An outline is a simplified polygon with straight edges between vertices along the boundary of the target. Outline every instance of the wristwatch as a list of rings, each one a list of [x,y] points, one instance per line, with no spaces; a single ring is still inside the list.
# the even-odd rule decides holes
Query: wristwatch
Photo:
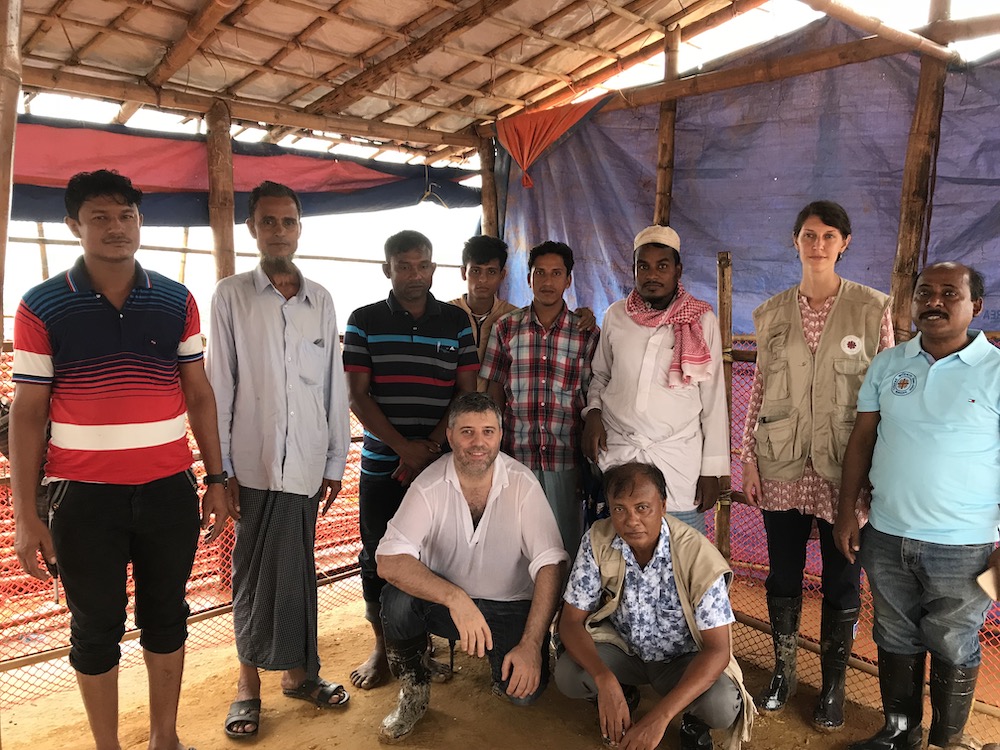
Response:
[[[218,474],[206,474],[203,479],[203,483],[206,487],[212,484],[221,484],[224,489],[228,489],[228,474],[225,470]]]

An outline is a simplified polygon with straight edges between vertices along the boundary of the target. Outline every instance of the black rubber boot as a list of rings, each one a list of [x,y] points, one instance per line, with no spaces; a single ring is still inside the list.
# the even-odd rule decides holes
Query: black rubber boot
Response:
[[[926,654],[904,655],[893,654],[879,648],[879,678],[885,721],[884,727],[870,739],[849,745],[848,750],[920,750],[922,742],[922,699]]]
[[[712,750],[713,743],[708,725],[689,712],[682,715],[682,721],[680,729],[680,750]]]
[[[855,627],[858,619],[859,609],[837,610],[824,604],[822,609],[821,632],[821,658],[822,686],[817,707],[813,715],[814,726],[821,731],[832,732],[840,730],[844,724],[843,708],[845,697],[845,685],[847,664],[852,651]]]
[[[963,668],[950,665],[937,658],[932,656],[931,661],[930,692],[932,711],[932,719],[928,737],[929,745],[944,748],[951,742],[960,740],[963,736],[964,729],[972,707],[979,668],[979,666]]]
[[[784,709],[787,699],[795,693],[797,685],[797,641],[802,605],[802,597],[776,597],[768,595],[767,600],[775,657],[775,665],[770,684],[754,699],[758,707],[764,711],[776,713]]]
[[[425,713],[429,704],[430,672],[427,668],[424,658],[429,643],[425,634],[406,641],[393,641],[386,638],[386,654],[392,674],[399,679],[400,687],[397,706],[383,721],[380,728],[378,738],[380,742],[392,744],[402,741],[412,730]]]

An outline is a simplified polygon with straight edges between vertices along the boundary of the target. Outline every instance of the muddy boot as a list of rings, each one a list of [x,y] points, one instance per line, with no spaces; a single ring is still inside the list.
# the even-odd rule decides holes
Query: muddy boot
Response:
[[[926,654],[904,655],[893,654],[879,648],[879,678],[885,721],[884,727],[870,739],[849,745],[848,750],[920,750],[922,742],[922,694]]]
[[[425,713],[428,707],[430,690],[430,673],[424,661],[424,656],[427,649],[427,638],[425,634],[407,641],[392,641],[386,638],[386,652],[392,674],[399,679],[400,687],[397,706],[383,721],[380,728],[378,738],[381,743],[391,744],[401,742],[412,730]]]
[[[770,683],[766,689],[756,696],[755,701],[758,707],[764,711],[777,713],[784,709],[787,699],[795,693],[797,682],[796,668],[797,664],[797,640],[802,604],[802,597],[776,597],[768,595],[767,600],[775,657],[775,667]]]
[[[682,721],[680,729],[680,750],[712,750],[713,744],[708,725],[689,712],[682,715]]]
[[[822,686],[817,707],[813,715],[814,726],[821,731],[830,732],[839,731],[844,725],[843,707],[845,696],[846,669],[852,650],[859,609],[837,610],[824,604],[822,610],[821,633],[821,660]]]
[[[932,717],[928,740],[928,748],[969,747],[979,747],[979,743],[963,733],[972,707],[979,668],[979,666],[963,668],[950,665],[932,655],[931,662],[930,689]]]

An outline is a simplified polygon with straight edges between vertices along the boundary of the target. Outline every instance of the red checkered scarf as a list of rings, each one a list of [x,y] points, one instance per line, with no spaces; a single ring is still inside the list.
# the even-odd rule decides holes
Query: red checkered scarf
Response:
[[[668,372],[668,387],[673,388],[708,380],[711,355],[700,322],[700,317],[711,308],[709,304],[695,298],[686,291],[679,281],[675,297],[666,310],[654,309],[633,289],[625,300],[626,313],[638,325],[655,328],[664,325],[672,325],[675,339],[673,356]]]

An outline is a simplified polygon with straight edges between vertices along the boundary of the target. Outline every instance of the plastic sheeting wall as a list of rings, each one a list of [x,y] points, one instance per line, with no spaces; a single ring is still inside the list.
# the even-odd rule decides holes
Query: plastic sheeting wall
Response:
[[[796,214],[807,202],[825,197],[844,204],[853,222],[853,241],[839,268],[844,277],[888,291],[897,238],[902,171],[919,70],[917,55],[900,55],[776,82],[679,100],[677,117],[675,169],[671,224],[680,233],[685,286],[697,296],[716,303],[716,252],[733,252],[734,331],[752,334],[751,310],[761,301],[800,280],[800,265],[790,240]],[[634,233],[651,222],[654,206],[658,105],[598,114],[532,166],[535,187],[527,191],[516,178],[508,180],[505,237],[513,249],[507,290],[510,300],[524,304],[531,298],[526,283],[526,250],[544,239],[560,239],[573,246],[577,262],[570,304],[589,304],[599,315],[632,287],[631,244]],[[1000,132],[997,109],[1000,98],[1000,62],[949,74],[928,260],[962,260],[974,264],[987,275],[988,295],[981,326],[1000,329]],[[856,40],[860,33],[828,18],[724,63],[721,68]]]

